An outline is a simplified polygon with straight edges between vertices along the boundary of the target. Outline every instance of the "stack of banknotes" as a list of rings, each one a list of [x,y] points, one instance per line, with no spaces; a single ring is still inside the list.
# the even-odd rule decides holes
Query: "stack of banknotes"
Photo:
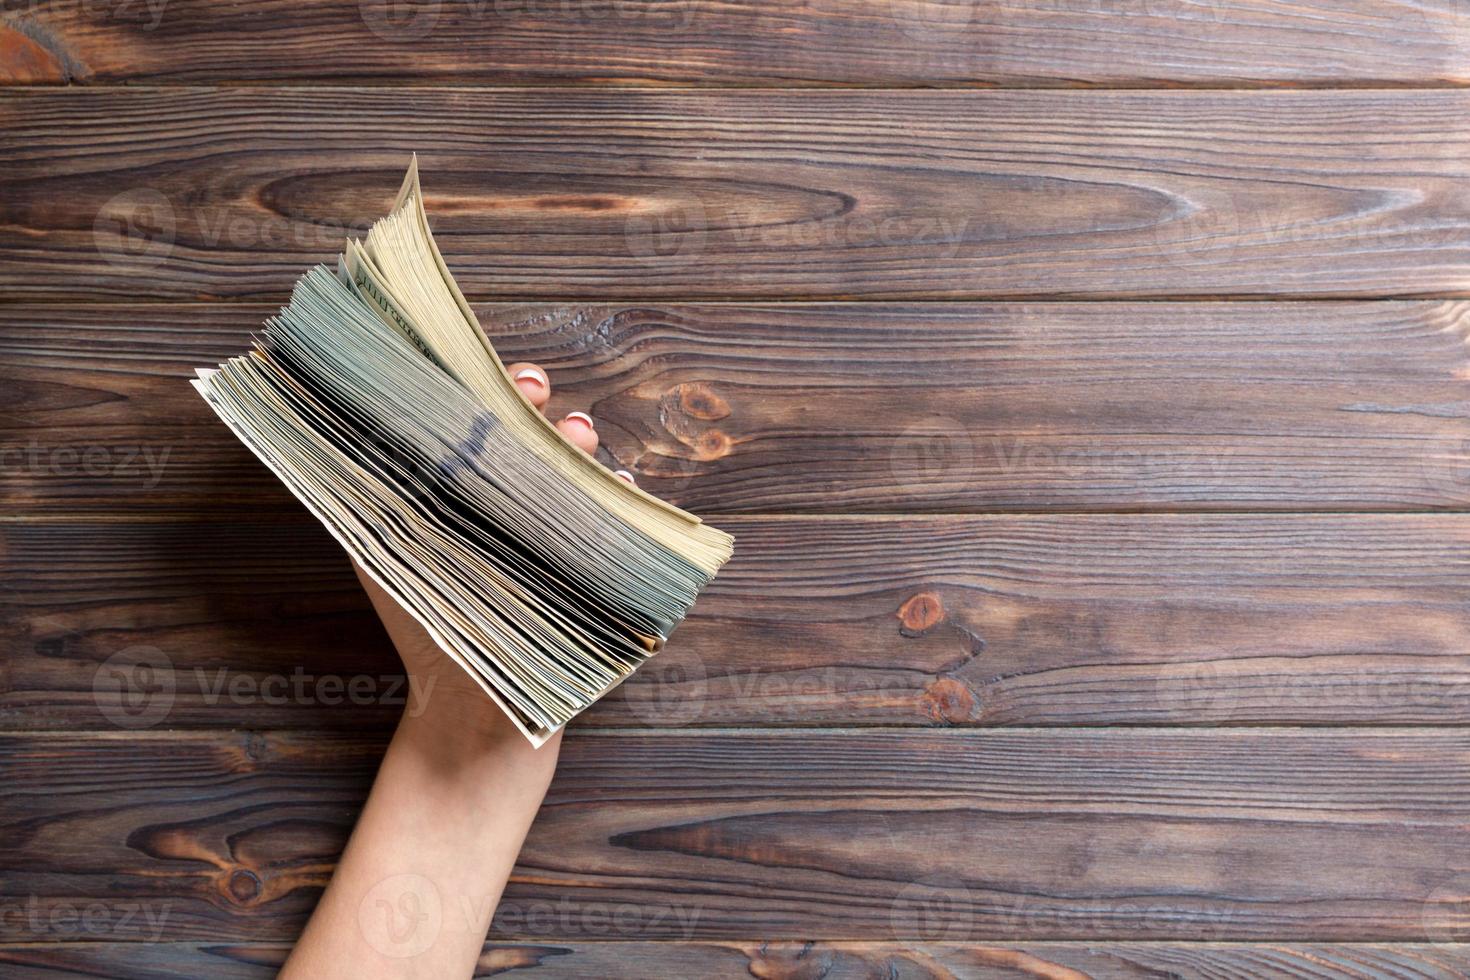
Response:
[[[201,369],[192,383],[218,415],[336,537],[351,555],[537,745],[631,674],[658,650],[732,551],[733,538],[630,484],[567,441],[519,392],[443,261],[428,225],[414,160],[390,214],[374,225],[363,241],[347,241],[336,270],[318,265],[298,281],[289,304],[267,322],[252,350],[213,369]]]

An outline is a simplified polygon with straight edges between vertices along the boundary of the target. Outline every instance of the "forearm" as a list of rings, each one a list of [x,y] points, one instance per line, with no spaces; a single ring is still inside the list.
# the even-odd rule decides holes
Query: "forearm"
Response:
[[[286,978],[344,978],[366,980],[377,978],[470,976],[503,889],[554,770],[561,735],[537,751],[488,703],[483,705],[489,724],[465,724],[435,716],[405,717],[394,736],[357,825],[330,884],[281,975]]]

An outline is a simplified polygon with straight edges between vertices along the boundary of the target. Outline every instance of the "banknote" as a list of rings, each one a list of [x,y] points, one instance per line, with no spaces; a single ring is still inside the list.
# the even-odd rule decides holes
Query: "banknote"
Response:
[[[733,550],[733,537],[621,479],[569,441],[520,393],[449,270],[430,230],[415,158],[391,210],[361,241],[346,241],[335,269],[320,265],[300,277],[288,305],[267,321],[251,350],[214,368],[200,369],[193,384],[217,415],[327,528],[353,558],[485,692],[487,710],[501,709],[538,746],[658,652]]]

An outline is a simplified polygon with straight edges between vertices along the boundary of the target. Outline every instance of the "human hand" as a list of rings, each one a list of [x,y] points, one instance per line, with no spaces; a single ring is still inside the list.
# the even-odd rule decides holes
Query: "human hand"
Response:
[[[508,718],[493,703],[477,683],[434,642],[426,630],[354,562],[354,568],[405,667],[410,682],[407,716],[449,733],[476,733],[499,737],[503,732],[521,738]],[[547,373],[536,364],[521,361],[507,367],[518,388],[537,409],[544,412],[552,394]],[[554,425],[585,453],[593,454],[599,446],[599,437],[592,419],[583,412],[571,412]],[[631,474],[619,470],[619,475],[632,483]],[[551,742],[559,742],[560,732]],[[548,743],[552,756],[555,747]]]
[[[287,980],[361,980],[405,976],[471,976],[494,911],[530,825],[551,780],[559,753],[560,731],[536,750],[470,676],[435,644],[427,632],[358,567],[358,575],[402,659],[412,689],[409,705],[388,749],[369,798],[330,883],[280,975]],[[417,902],[432,897],[437,907],[475,910],[458,929],[436,921],[422,948],[403,954],[394,911],[403,901]],[[552,392],[545,372],[534,364],[518,363],[509,367],[516,384],[536,408],[544,411]],[[599,444],[591,417],[573,412],[555,424],[579,448],[591,454]]]

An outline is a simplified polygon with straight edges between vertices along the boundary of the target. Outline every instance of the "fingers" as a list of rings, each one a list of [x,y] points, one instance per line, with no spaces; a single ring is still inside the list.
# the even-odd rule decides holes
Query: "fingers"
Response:
[[[590,454],[595,452],[599,443],[599,437],[589,416],[581,412],[571,412],[562,420],[555,423],[557,428],[582,450]]]
[[[537,365],[527,362],[517,362],[507,368],[517,387],[537,409],[544,409],[550,397],[551,392],[549,380],[544,370]]]
[[[589,455],[595,453],[599,443],[599,437],[591,418],[583,412],[571,412],[562,420],[555,423],[557,429],[567,436],[572,442]],[[625,469],[615,470],[615,475],[629,483],[635,483],[633,475]]]
[[[518,362],[508,366],[508,371],[519,389],[535,407],[544,411],[551,394],[549,379],[545,371],[538,365],[528,362]],[[586,413],[572,412],[554,425],[583,451],[592,454],[598,449],[599,439],[593,420]],[[625,470],[618,470],[616,475],[630,483],[634,482],[632,474]]]

